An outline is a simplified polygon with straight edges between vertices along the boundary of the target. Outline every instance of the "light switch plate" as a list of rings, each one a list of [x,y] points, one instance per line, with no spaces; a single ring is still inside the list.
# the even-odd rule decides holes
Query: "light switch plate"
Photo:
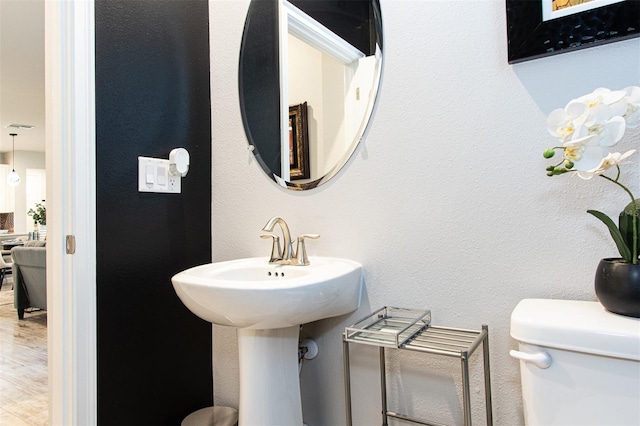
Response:
[[[162,159],[138,156],[139,176],[138,188],[139,192],[172,193],[181,193],[181,176],[171,176],[169,173],[170,165],[170,161],[166,159]]]

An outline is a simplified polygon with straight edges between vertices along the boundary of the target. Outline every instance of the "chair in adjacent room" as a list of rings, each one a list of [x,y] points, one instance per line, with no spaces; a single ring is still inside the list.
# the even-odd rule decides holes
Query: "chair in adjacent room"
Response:
[[[7,273],[11,273],[13,264],[14,263],[5,261],[5,260],[4,256],[0,255],[0,290],[6,278]]]

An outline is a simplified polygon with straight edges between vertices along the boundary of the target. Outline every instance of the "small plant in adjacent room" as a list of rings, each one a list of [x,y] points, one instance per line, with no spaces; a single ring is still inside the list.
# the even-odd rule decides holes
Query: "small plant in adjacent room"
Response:
[[[43,201],[42,203],[36,203],[35,207],[29,210],[26,214],[32,218],[35,224],[46,225],[46,207]]]
[[[571,173],[587,180],[598,176],[611,182],[627,194],[631,202],[620,212],[618,227],[608,215],[595,210],[586,211],[606,224],[624,263],[638,264],[639,254],[640,202],[621,180],[621,168],[636,151],[634,148],[625,152],[613,152],[612,148],[622,139],[626,128],[637,128],[640,124],[640,87],[634,86],[616,91],[600,88],[589,94],[570,101],[565,108],[552,111],[547,120],[548,132],[560,141],[561,145],[544,150],[544,157],[548,159],[555,157],[557,152],[561,154],[560,161],[546,168],[548,177]]]

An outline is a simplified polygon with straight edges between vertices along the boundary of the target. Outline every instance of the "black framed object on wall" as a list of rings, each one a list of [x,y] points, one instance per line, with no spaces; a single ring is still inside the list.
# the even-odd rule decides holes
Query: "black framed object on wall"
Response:
[[[511,64],[566,52],[624,40],[640,36],[640,0],[506,0],[508,48],[508,62]]]
[[[309,146],[307,114],[307,102],[289,107],[289,148],[290,170],[290,176],[291,180],[302,179],[310,179]]]

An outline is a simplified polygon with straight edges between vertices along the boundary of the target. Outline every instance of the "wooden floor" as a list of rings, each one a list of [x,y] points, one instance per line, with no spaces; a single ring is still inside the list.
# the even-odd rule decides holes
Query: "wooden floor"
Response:
[[[47,331],[47,311],[25,312],[25,320],[18,320],[16,311],[13,305],[13,292],[10,277],[2,286],[0,290],[0,425],[5,426],[41,425],[48,425]]]

